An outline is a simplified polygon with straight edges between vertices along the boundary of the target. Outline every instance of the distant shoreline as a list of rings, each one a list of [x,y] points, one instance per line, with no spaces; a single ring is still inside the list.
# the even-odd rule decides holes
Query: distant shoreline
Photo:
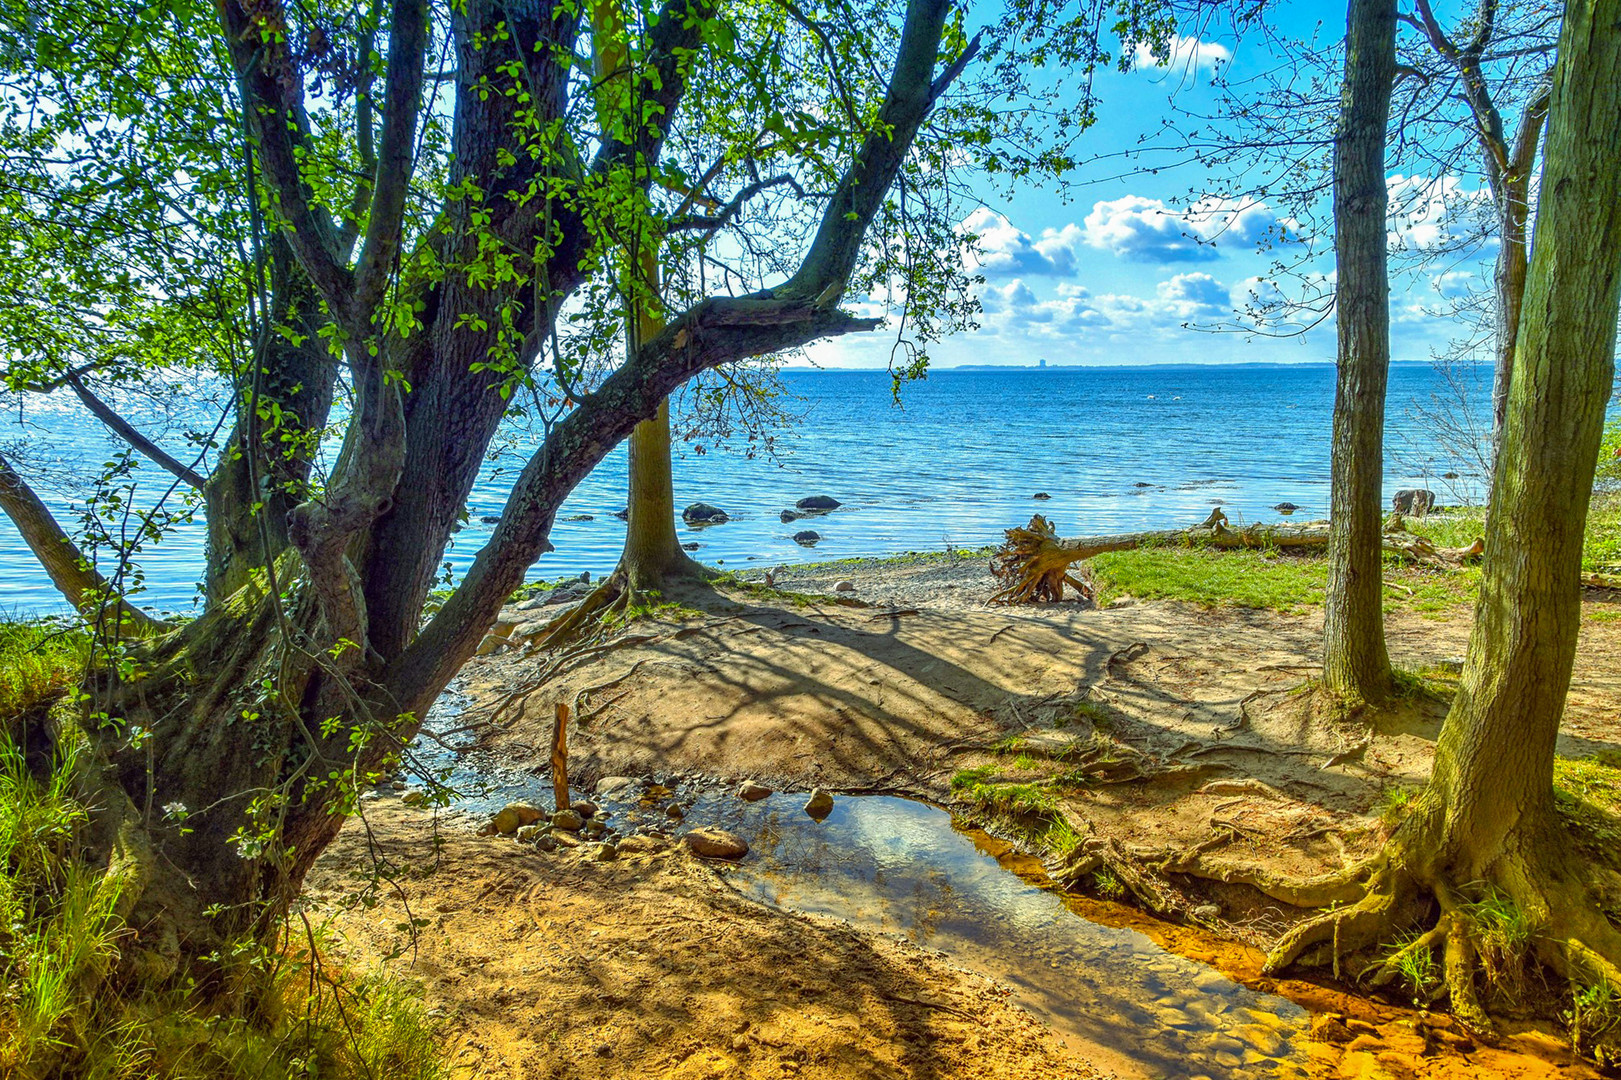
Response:
[[[984,373],[989,372],[1067,372],[1105,370],[1172,370],[1187,371],[1334,368],[1337,364],[1332,359],[1293,362],[1264,361],[1195,363],[1191,362],[1096,364],[1050,364],[1046,366],[1023,364],[977,364],[929,367],[927,374],[954,372]],[[844,374],[888,374],[888,369],[881,367],[822,367],[807,365],[784,366],[780,371],[792,373]],[[1392,367],[1431,367],[1433,360],[1397,360],[1390,363]]]

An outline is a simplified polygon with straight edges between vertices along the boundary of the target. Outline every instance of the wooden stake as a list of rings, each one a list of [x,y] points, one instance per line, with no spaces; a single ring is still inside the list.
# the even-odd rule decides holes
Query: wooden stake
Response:
[[[566,732],[569,709],[566,703],[558,702],[556,707],[552,741],[551,761],[553,783],[557,809],[561,811],[571,807],[567,777],[567,737]]]

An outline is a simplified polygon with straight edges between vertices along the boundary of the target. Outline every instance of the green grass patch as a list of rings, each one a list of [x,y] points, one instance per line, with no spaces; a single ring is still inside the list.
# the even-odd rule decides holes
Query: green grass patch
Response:
[[[49,763],[28,762],[0,727],[0,1076],[22,1080],[287,1080],[297,1078],[437,1080],[446,1074],[438,1059],[439,1045],[417,993],[397,981],[379,977],[354,979],[327,960],[315,971],[309,951],[274,952],[246,943],[221,961],[234,992],[203,994],[193,986],[146,982],[118,975],[120,950],[129,935],[117,912],[123,882],[80,858],[80,833],[88,822],[79,754],[70,746]]]
[[[976,768],[961,770],[953,776],[949,787],[953,793],[979,810],[997,814],[1050,816],[1057,813],[1057,795],[1043,783],[1012,782],[993,779],[994,769],[991,765]]]
[[[32,621],[0,622],[0,721],[20,716],[57,697],[81,678],[88,653],[88,639],[83,633],[48,622]]]
[[[1179,546],[1155,546],[1098,555],[1090,561],[1101,604],[1124,594],[1144,599],[1175,599],[1211,606],[1226,604],[1291,612],[1324,602],[1327,580],[1327,562],[1322,557],[1285,555],[1263,550],[1226,550]]]

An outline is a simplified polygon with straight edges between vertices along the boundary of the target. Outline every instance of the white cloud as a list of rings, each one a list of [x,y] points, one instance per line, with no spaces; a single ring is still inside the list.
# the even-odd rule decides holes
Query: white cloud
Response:
[[[977,240],[970,256],[969,269],[979,271],[989,277],[1008,277],[1022,275],[1068,276],[1076,270],[1075,250],[1080,240],[1080,229],[1071,223],[1062,230],[1046,229],[1039,241],[1014,226],[1006,217],[982,206],[968,216],[959,227],[961,232],[975,235]]]
[[[1458,176],[1427,177],[1396,174],[1387,178],[1389,243],[1394,250],[1433,251],[1448,247],[1478,235],[1482,214],[1490,211],[1491,197],[1486,189],[1466,189]]]
[[[1161,67],[1177,71],[1203,72],[1213,75],[1233,58],[1231,50],[1220,43],[1202,41],[1193,36],[1173,35],[1157,56],[1147,43],[1138,43],[1134,50],[1134,67],[1139,70]]]
[[[1293,234],[1295,222],[1278,216],[1265,202],[1208,195],[1184,210],[1168,206],[1162,201],[1132,194],[1117,199],[1097,202],[1084,220],[1083,240],[1087,245],[1129,260],[1164,264],[1217,259],[1216,243],[1254,244],[1268,237],[1281,239]]]
[[[1042,299],[1021,279],[985,288],[979,297],[983,309],[982,332],[997,336],[1020,336],[1065,341],[1084,341],[1098,334],[1130,336],[1132,340],[1151,338],[1167,339],[1182,332],[1185,324],[1214,322],[1233,315],[1232,290],[1210,275],[1199,272],[1179,274],[1157,284],[1153,297],[1111,293],[1095,295],[1082,286],[1059,282],[1051,298]]]

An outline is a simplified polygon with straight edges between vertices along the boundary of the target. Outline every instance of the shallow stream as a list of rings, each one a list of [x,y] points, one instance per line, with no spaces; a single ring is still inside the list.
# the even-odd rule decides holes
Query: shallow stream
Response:
[[[887,796],[840,796],[827,819],[818,822],[804,812],[805,794],[776,794],[752,804],[700,780],[661,777],[672,792],[657,807],[639,803],[640,786],[595,799],[613,828],[626,833],[648,826],[675,830],[704,825],[719,826],[746,839],[751,852],[722,871],[745,894],[788,910],[844,919],[861,929],[902,936],[1009,986],[1017,1002],[1081,1045],[1096,1063],[1123,1076],[1163,1078],[1290,1078],[1306,1076],[1305,1036],[1311,1019],[1307,1011],[1286,999],[1249,990],[1212,967],[1169,952],[1135,930],[1101,925],[1073,912],[1060,892],[1027,879],[1044,880],[1030,859],[1018,856],[1011,845],[956,820],[946,811],[919,801]],[[424,763],[448,768],[460,809],[483,815],[516,797],[551,806],[550,786],[535,776],[471,754],[459,758],[434,742],[418,743]],[[444,732],[461,702],[450,696],[428,722]],[[678,827],[663,812],[667,800],[687,807]]]

